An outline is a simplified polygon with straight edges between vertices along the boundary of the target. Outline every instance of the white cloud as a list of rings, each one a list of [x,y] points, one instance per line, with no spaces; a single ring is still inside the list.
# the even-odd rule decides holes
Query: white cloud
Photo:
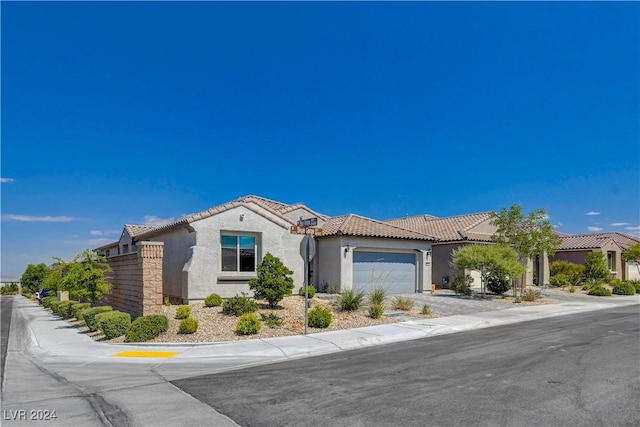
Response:
[[[2,177],[1,179],[0,177],[0,183],[10,183],[15,182],[15,180],[11,178],[6,178]]]
[[[103,235],[104,233],[102,231],[98,230],[91,230],[89,233],[90,235],[99,236]]]
[[[173,222],[175,221],[175,218],[171,217],[172,218],[162,218],[152,215],[145,215],[144,218],[143,225],[152,226],[158,226]]]
[[[625,227],[626,230],[635,231],[636,231],[640,230],[640,226],[628,226],[630,227]]]
[[[600,231],[603,229],[599,227],[594,227],[590,226],[586,228],[589,230],[587,231],[593,231],[591,232]]]
[[[590,211],[586,213],[584,214],[588,216],[593,216],[600,215],[600,212],[592,211]]]
[[[614,222],[616,223],[611,223],[610,226],[614,226],[617,227],[622,226],[626,226],[630,225],[630,223],[622,222]]]
[[[12,221],[29,222],[69,222],[74,220],[74,218],[69,216],[38,216],[22,215],[6,214],[2,214],[2,220]]]
[[[556,223],[558,224],[553,224],[553,227],[556,228],[562,227],[564,224],[561,222]]]

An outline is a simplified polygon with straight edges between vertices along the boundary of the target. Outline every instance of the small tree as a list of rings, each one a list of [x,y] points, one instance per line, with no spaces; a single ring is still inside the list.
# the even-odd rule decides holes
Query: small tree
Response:
[[[486,292],[486,285],[489,277],[493,275],[504,277],[514,277],[522,274],[524,268],[518,260],[518,255],[515,250],[508,246],[496,244],[497,245],[471,245],[462,247],[454,252],[452,264],[456,269],[463,270],[476,270],[480,272],[481,276],[481,286],[483,297]]]
[[[610,273],[608,266],[607,266],[604,254],[600,252],[593,251],[588,253],[585,260],[583,277],[585,281],[590,280],[604,281],[608,280]]]
[[[30,264],[26,267],[25,271],[22,275],[20,281],[24,290],[25,288],[29,293],[33,293],[37,291],[43,287],[45,279],[49,273],[49,269],[45,263],[41,263],[36,265]]]
[[[624,251],[621,256],[622,260],[626,263],[635,263],[640,275],[640,243],[636,243]]]
[[[267,253],[262,262],[257,268],[257,277],[249,281],[249,288],[254,291],[254,298],[259,299],[266,300],[272,309],[287,295],[291,295],[294,287],[293,280],[290,276],[294,272],[286,267],[279,258]]]
[[[104,294],[110,292],[111,288],[105,277],[105,272],[111,270],[105,258],[86,249],[75,257],[72,261],[68,263],[58,259],[58,266],[56,270],[59,274],[61,278],[59,289],[69,291],[70,298],[78,300],[88,300],[93,304],[97,301],[103,298]]]

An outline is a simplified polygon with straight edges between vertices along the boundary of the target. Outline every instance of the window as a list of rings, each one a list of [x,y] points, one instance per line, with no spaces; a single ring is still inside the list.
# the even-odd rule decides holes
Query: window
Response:
[[[222,261],[222,271],[233,272],[254,272],[256,269],[256,240],[255,236],[241,235],[221,235]]]
[[[123,250],[122,253],[125,254],[129,253],[129,246],[128,244],[124,244],[123,246]]]
[[[616,269],[616,263],[615,252],[610,251],[608,252],[607,253],[607,265],[609,270],[611,271],[615,271]]]

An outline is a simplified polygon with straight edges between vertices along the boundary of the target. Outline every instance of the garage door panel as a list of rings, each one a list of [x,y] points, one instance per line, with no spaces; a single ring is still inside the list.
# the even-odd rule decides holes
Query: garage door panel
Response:
[[[369,292],[376,287],[381,286],[390,293],[413,293],[416,289],[416,258],[414,253],[397,253],[354,251],[353,268],[353,286],[354,290],[359,291]]]

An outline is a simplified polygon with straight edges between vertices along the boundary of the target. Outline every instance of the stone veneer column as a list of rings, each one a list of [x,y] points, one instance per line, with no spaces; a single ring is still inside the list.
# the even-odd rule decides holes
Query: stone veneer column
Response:
[[[163,301],[162,267],[163,257],[163,242],[137,242],[138,262],[142,275],[142,315],[146,315],[160,312]]]

